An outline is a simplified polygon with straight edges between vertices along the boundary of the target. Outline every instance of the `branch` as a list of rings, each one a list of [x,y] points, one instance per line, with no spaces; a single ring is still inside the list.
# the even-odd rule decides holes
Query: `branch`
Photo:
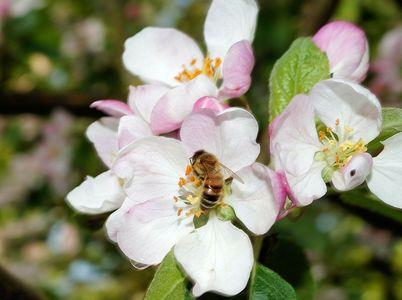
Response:
[[[12,275],[10,273],[0,266],[0,298],[3,300],[44,300],[44,298],[38,294],[24,283]]]

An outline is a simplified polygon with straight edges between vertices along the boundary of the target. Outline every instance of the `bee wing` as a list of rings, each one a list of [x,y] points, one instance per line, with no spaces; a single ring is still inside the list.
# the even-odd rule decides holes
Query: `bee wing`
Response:
[[[231,178],[235,179],[241,183],[244,184],[244,182],[241,177],[237,175],[237,174],[221,163],[219,163],[222,171],[222,174],[227,178]]]

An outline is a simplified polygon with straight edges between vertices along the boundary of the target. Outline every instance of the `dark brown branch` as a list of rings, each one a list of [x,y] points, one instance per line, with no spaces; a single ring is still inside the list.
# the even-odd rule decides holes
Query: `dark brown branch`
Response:
[[[25,113],[30,113],[42,115],[47,115],[56,108],[63,108],[77,116],[87,116],[96,117],[101,116],[101,113],[89,107],[90,103],[96,99],[101,99],[99,98],[87,95],[71,93],[72,94],[53,94],[53,95],[38,93],[30,93],[28,94],[0,94],[0,114],[5,115],[5,114],[9,115]]]
[[[44,300],[45,298],[40,295],[7,271],[0,266],[0,299],[5,300]]]

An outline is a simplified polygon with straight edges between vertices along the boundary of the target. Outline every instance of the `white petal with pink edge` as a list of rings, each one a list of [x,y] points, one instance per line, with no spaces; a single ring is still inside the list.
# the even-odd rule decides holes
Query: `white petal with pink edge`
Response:
[[[86,133],[89,140],[93,143],[98,155],[102,160],[106,166],[111,167],[117,155],[118,151],[117,131],[118,125],[119,120],[111,117],[105,117],[93,123],[87,128]]]
[[[230,107],[228,105],[222,101],[215,97],[207,96],[197,100],[193,107],[193,111],[198,111],[204,109],[209,109],[217,113],[221,112],[226,109]]]
[[[286,109],[272,122],[269,129],[270,133],[270,149],[275,170],[282,170],[294,174],[295,176],[300,175],[308,171],[311,167],[313,163],[315,153],[320,150],[322,146],[318,139],[315,123],[314,109],[310,98],[305,95],[296,95]]]
[[[130,198],[126,197],[123,202],[121,206],[108,217],[105,223],[105,227],[107,235],[112,242],[117,242],[117,233],[120,228],[124,225],[124,217],[125,213],[129,211],[131,207],[135,205],[135,201]]]
[[[254,56],[250,41],[244,40],[234,44],[229,50],[225,58],[222,69],[223,82],[218,96],[223,99],[234,98],[241,96],[247,92],[251,84],[251,73],[254,66]]]
[[[315,200],[320,198],[325,195],[327,191],[327,187],[322,177],[322,171],[325,166],[325,162],[316,162],[314,161],[310,168],[306,172],[302,174],[295,174],[287,173],[287,179],[291,192],[289,196],[294,204],[298,206],[305,206],[312,203]]]
[[[67,202],[76,210],[79,212],[89,214],[98,214],[110,211],[119,208],[125,196],[124,195],[123,190],[118,178],[111,171],[107,171],[95,177],[88,176],[84,182],[70,192],[66,197]]]
[[[125,103],[121,101],[117,100],[100,100],[93,102],[90,106],[91,108],[95,108],[109,115],[110,116],[115,117],[117,118],[125,115],[129,115],[133,114],[133,112],[131,108]]]
[[[351,23],[343,21],[334,21],[322,27],[313,37],[313,42],[323,51],[327,54],[330,65],[330,71],[333,75],[333,78],[337,78],[360,82],[365,78],[369,66],[368,59],[368,43],[364,32],[362,29]]]
[[[231,185],[232,194],[225,198],[225,203],[231,206],[235,211],[237,218],[252,232],[259,235],[264,234],[269,230],[276,220],[280,210],[280,204],[275,201],[272,184],[270,177],[268,175],[268,168],[261,164],[255,163],[254,165],[244,168],[237,172],[237,174],[245,183],[238,182],[235,178]]]
[[[154,135],[152,131],[149,124],[141,118],[137,116],[131,115],[133,116],[123,116],[120,120],[118,131],[118,144],[120,149],[137,140],[141,138]]]
[[[246,287],[254,261],[252,247],[249,237],[242,231],[229,222],[221,221],[214,214],[210,214],[208,223],[192,232],[191,234],[182,238],[174,248],[174,253],[177,260],[182,267],[195,283],[192,292],[196,298],[208,291],[213,291],[228,296],[235,295],[239,293]]]
[[[237,108],[230,108],[216,115],[213,111],[206,110],[192,113],[183,123],[180,133],[180,137],[188,151],[189,157],[198,150],[204,150],[217,156],[220,162],[235,172],[254,163],[260,151],[260,147],[256,140],[258,132],[258,124],[253,115],[243,109]]]
[[[354,156],[347,165],[342,168],[334,173],[332,177],[332,182],[335,188],[340,191],[347,191],[355,188],[363,183],[372,171],[373,160],[370,154],[366,153],[362,153]]]
[[[172,89],[163,96],[157,103],[151,115],[151,126],[155,134],[160,134],[170,132],[180,128],[182,122],[191,112],[196,101],[205,96],[216,96],[218,93],[216,86],[209,78],[203,75],[200,75],[187,83]]]
[[[231,46],[237,42],[244,40],[253,41],[256,25],[258,11],[258,7],[255,0],[213,0],[208,12],[205,22],[204,31],[204,36],[207,46],[209,55],[214,58],[219,57],[223,59]]]
[[[350,139],[356,141],[361,138],[366,144],[378,136],[382,123],[381,105],[375,95],[365,88],[355,83],[339,80],[324,80],[315,85],[311,91],[311,99],[314,104],[318,118],[327,126],[332,128],[335,132],[336,123],[340,123],[338,132],[343,133],[345,129],[349,131]]]
[[[142,117],[146,122],[151,123],[151,114],[156,104],[163,95],[167,93],[170,89],[166,86],[153,84],[154,85],[148,84],[150,85],[132,86],[129,87],[129,93],[128,104],[136,114]]]
[[[126,256],[137,263],[145,265],[154,265],[159,264],[175,244],[182,238],[187,236],[194,229],[193,225],[192,218],[182,217],[177,217],[177,209],[173,204],[173,200],[166,197],[152,199],[134,206],[124,214],[124,223],[117,232],[117,242],[120,248]]]
[[[125,190],[128,196],[134,199],[141,202],[160,197],[164,197],[167,199],[173,199],[178,190],[178,182],[180,177],[184,177],[186,167],[189,163],[189,159],[180,141],[168,138],[152,136],[141,139],[129,145],[121,151],[112,170],[121,178],[125,179]]]
[[[398,208],[402,208],[402,133],[399,133],[384,141],[384,149],[378,156],[373,158],[373,167],[372,172],[367,181],[368,186],[372,193],[373,193],[384,202],[390,205]]]
[[[125,50],[123,54],[123,61],[126,68],[133,74],[139,76],[145,83],[162,83],[171,86],[176,86],[181,83],[174,78],[182,71],[182,66],[188,64],[194,59],[202,62],[203,55],[195,41],[185,34],[175,29],[167,28],[147,27],[136,34],[132,37],[126,40],[125,45]]]

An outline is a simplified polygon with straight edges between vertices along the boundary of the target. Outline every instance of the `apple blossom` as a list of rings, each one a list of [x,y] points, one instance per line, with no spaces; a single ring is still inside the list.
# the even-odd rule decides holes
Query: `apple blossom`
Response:
[[[276,178],[274,172],[255,161],[260,151],[260,146],[255,142],[259,126],[253,116],[245,110],[237,108],[231,108],[219,113],[206,109],[201,109],[193,113],[184,120],[180,132],[180,140],[155,136],[143,138],[132,143],[121,151],[113,167],[113,171],[125,182],[125,192],[127,197],[121,208],[112,214],[106,223],[106,228],[111,239],[116,242],[125,255],[137,266],[143,267],[159,264],[172,248],[178,262],[194,282],[193,295],[198,296],[208,291],[213,291],[227,295],[236,295],[246,286],[254,260],[251,242],[247,234],[230,222],[235,216],[254,234],[265,234],[275,221],[283,200],[273,197],[281,194],[272,183]],[[197,150],[203,150],[215,155],[221,163],[235,172],[242,180],[225,181],[222,196],[215,207],[206,210],[201,207],[203,185],[195,173],[189,160]],[[200,220],[206,220],[206,224],[196,225]]]
[[[319,83],[312,89],[310,95],[297,95],[281,115],[274,120],[270,127],[271,142],[270,147],[273,161],[275,168],[283,172],[283,180],[288,186],[288,195],[296,205],[304,206],[321,197],[327,192],[326,182],[331,182],[339,192],[353,189],[367,180],[369,189],[383,201],[397,207],[402,207],[402,193],[395,193],[402,185],[401,173],[402,161],[402,134],[398,134],[384,141],[384,150],[377,156],[373,158],[367,151],[367,144],[379,135],[382,122],[381,107],[377,98],[368,90],[357,84],[339,80],[327,80]],[[317,131],[315,116],[327,127]]]
[[[363,81],[366,76],[369,66],[369,49],[367,40],[364,31],[360,28],[353,24],[345,21],[335,21],[325,25],[313,36],[312,40],[321,50],[327,54],[330,66],[331,77],[334,78],[343,79],[358,82]]]
[[[207,15],[204,28],[204,35],[208,50],[205,57],[195,41],[184,33],[172,28],[147,27],[130,38],[126,40],[123,61],[126,68],[135,75],[139,76],[144,82],[152,84],[162,84],[171,88],[157,103],[151,115],[151,124],[153,131],[158,134],[172,131],[178,129],[182,121],[192,110],[194,103],[203,96],[211,96],[223,100],[243,95],[251,85],[251,72],[254,65],[254,57],[251,45],[254,37],[258,8],[255,0],[213,0]]]

